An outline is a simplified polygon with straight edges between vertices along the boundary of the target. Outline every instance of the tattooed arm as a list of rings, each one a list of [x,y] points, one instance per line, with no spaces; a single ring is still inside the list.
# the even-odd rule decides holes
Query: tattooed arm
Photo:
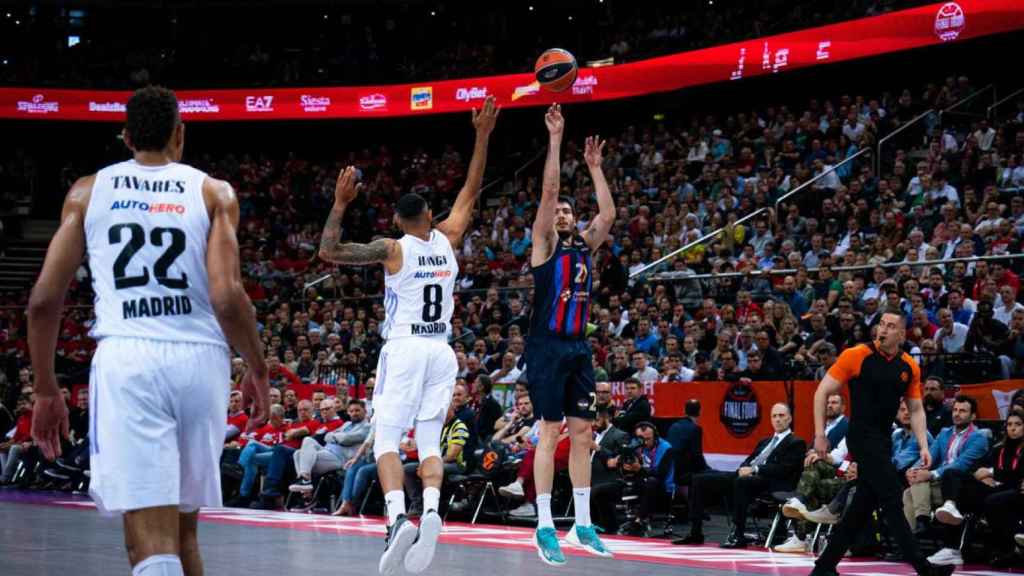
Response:
[[[355,169],[349,166],[340,174],[336,185],[335,202],[328,216],[321,238],[319,257],[328,262],[346,265],[366,265],[382,262],[389,273],[396,273],[401,267],[401,245],[393,239],[378,239],[367,244],[357,243],[340,243],[341,223],[347,206],[355,197],[358,191],[355,181]]]

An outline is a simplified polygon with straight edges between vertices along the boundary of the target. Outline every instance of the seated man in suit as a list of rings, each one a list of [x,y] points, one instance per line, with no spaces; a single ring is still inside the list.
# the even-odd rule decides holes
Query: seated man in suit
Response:
[[[679,544],[701,544],[705,541],[702,526],[705,503],[714,493],[722,493],[731,504],[734,526],[733,532],[722,545],[723,548],[745,548],[749,543],[744,534],[748,506],[758,494],[775,491],[792,491],[796,487],[802,468],[807,446],[805,441],[795,436],[791,431],[792,415],[788,405],[778,402],[771,408],[771,421],[775,432],[772,436],[762,439],[736,472],[709,471],[693,476],[689,497],[691,529],[689,536],[673,542]]]
[[[592,425],[595,435],[594,453],[591,462],[591,502],[592,520],[595,526],[600,526],[606,534],[615,534],[618,529],[618,522],[615,515],[615,505],[620,500],[622,484],[619,468],[619,455],[622,447],[630,441],[630,435],[610,423],[611,415],[607,407],[599,407]]]
[[[650,403],[644,392],[644,386],[638,379],[630,377],[625,382],[627,399],[624,403],[622,409],[612,420],[612,424],[631,435],[639,422],[651,420],[652,412]]]

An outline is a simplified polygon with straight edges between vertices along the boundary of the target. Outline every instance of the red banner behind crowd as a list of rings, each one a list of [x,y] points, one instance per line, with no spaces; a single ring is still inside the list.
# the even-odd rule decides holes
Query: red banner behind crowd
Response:
[[[706,453],[748,455],[759,440],[773,433],[769,415],[772,404],[789,402],[787,385],[791,385],[794,408],[794,432],[806,440],[813,436],[813,397],[818,383],[814,381],[765,381],[754,383],[749,387],[727,382],[673,383],[666,382],[646,384],[645,392],[652,405],[655,419],[682,418],[685,402],[692,398],[700,400],[702,408],[701,425],[704,431],[704,449]],[[1005,418],[1012,394],[1017,390],[1024,388],[1024,380],[1005,380],[986,383],[960,386],[956,392],[976,398],[979,405],[978,418],[992,420]],[[613,398],[619,406],[626,400],[625,383],[612,383]]]
[[[542,106],[555,101],[566,103],[618,99],[782,72],[793,69],[848,60],[1024,29],[1024,5],[1018,0],[962,0],[940,3],[868,18],[614,66],[581,69],[573,88],[557,95],[540,90],[531,73],[382,86],[228,90],[179,90],[181,113],[187,120],[263,120],[388,117],[466,111],[478,105],[490,94],[504,107]],[[129,92],[45,89],[41,88],[0,88],[0,118],[106,121],[122,121]]]

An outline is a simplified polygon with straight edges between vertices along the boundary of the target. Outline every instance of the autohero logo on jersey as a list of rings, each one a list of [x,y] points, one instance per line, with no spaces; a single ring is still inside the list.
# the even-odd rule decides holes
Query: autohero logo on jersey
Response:
[[[300,104],[306,113],[326,112],[331,107],[331,99],[326,96],[318,96],[304,94],[300,96]]]
[[[456,90],[455,99],[461,102],[467,102],[477,100],[483,100],[487,98],[488,94],[488,89],[485,87],[471,87],[467,88],[463,87]]]
[[[59,112],[59,103],[54,101],[46,101],[44,94],[37,94],[32,97],[30,101],[17,101],[17,111],[32,114],[44,115]]]
[[[133,210],[152,214],[163,213],[179,215],[185,214],[186,208],[184,204],[166,203],[150,203],[133,200],[115,200],[111,207],[111,211],[126,210]]]
[[[418,256],[418,267],[447,266],[448,262],[446,256],[442,255],[436,256]],[[452,270],[419,270],[414,273],[413,278],[417,279],[444,278],[452,276]]]
[[[360,109],[364,111],[370,111],[387,110],[388,101],[385,95],[381,93],[374,93],[360,97],[359,102]]]
[[[410,110],[429,110],[433,108],[432,87],[428,86],[423,87],[413,87],[410,91]]]
[[[245,99],[246,112],[262,113],[273,112],[274,110],[273,104],[274,96],[268,95],[262,96],[247,96]]]

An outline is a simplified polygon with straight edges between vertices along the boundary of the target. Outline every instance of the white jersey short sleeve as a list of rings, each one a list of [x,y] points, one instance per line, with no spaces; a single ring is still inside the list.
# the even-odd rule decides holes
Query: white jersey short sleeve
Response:
[[[210,305],[206,258],[210,220],[201,191],[206,173],[179,163],[150,167],[127,161],[100,170],[96,176],[84,224],[89,262],[94,282],[96,321],[90,335],[97,339],[113,336],[226,345],[226,340]]]
[[[447,237],[437,230],[431,230],[429,242],[408,234],[398,240],[402,250],[403,266],[395,275],[385,275],[385,320],[381,333],[386,340],[411,336],[447,338],[454,309],[453,291],[459,269],[453,249]]]

